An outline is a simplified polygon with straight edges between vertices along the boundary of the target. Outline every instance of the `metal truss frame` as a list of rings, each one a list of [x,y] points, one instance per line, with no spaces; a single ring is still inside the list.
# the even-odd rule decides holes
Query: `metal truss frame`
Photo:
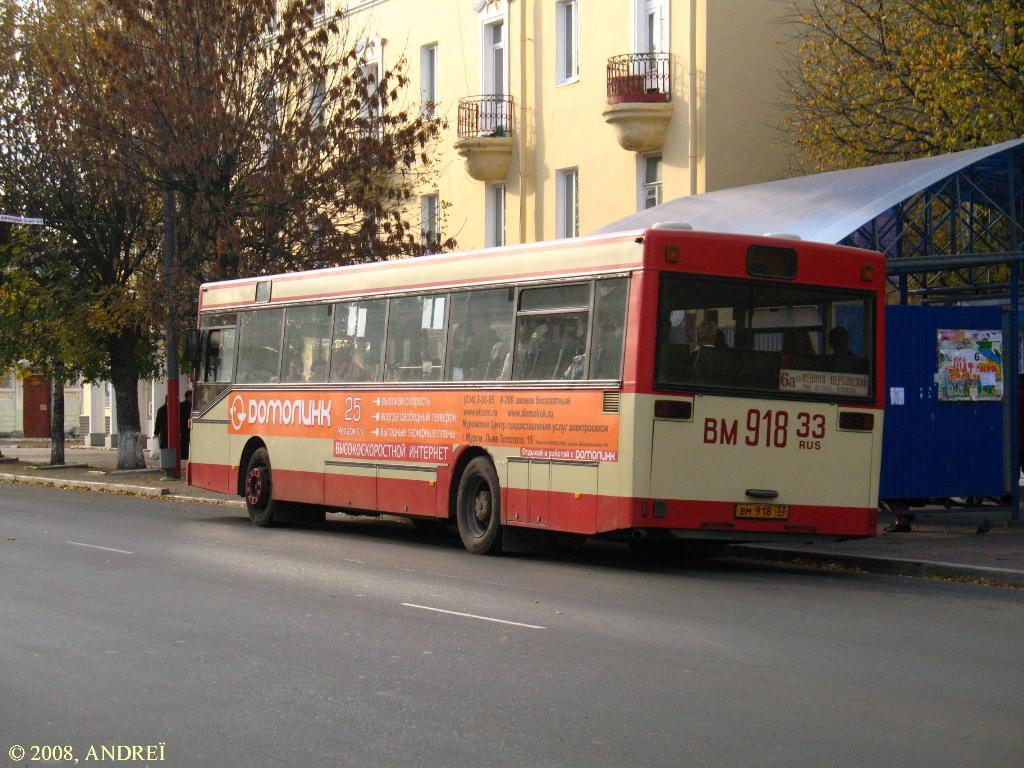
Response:
[[[1007,337],[1004,344],[1004,371],[1020,371],[1019,342],[1021,334],[1020,289],[1021,264],[1024,258],[1024,147],[1014,147],[975,163],[910,196],[851,233],[841,244],[881,251],[886,256],[892,299],[902,304],[975,303],[1004,305],[1009,316]],[[1009,438],[1005,455],[1007,477],[1012,490],[1011,525],[1021,525],[1019,486],[1017,480],[1021,447],[1017,426],[1020,416],[1016,376],[1007,376],[1003,386],[1008,398],[1006,425]]]

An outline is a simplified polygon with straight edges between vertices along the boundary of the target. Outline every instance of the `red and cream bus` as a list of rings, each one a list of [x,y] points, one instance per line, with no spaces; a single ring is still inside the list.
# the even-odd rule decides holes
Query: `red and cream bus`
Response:
[[[644,231],[212,283],[201,288],[189,483],[244,497],[253,523],[270,526],[288,510],[386,514],[455,521],[465,547],[476,554],[498,551],[505,526],[625,538],[755,540],[800,536],[855,537],[875,534],[883,410],[884,263],[880,254],[790,239],[695,232],[667,225]]]

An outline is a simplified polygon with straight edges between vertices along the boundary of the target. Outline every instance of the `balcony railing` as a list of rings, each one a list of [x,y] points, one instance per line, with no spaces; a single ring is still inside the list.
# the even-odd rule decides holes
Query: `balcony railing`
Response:
[[[461,98],[458,109],[458,139],[509,136],[512,132],[514,116],[513,101],[510,96],[496,95],[481,95]]]
[[[619,55],[609,58],[607,65],[607,99],[609,104],[641,102],[669,102],[671,98],[670,63],[670,53],[639,53]]]

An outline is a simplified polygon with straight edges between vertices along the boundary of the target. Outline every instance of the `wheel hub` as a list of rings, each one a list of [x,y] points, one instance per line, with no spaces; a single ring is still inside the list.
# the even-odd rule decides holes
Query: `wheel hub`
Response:
[[[246,482],[246,500],[253,507],[260,508],[266,504],[267,486],[265,474],[265,469],[262,467],[254,467],[249,473]]]
[[[491,511],[490,496],[489,492],[485,489],[480,489],[474,497],[473,508],[474,516],[479,524],[485,527],[489,520]]]

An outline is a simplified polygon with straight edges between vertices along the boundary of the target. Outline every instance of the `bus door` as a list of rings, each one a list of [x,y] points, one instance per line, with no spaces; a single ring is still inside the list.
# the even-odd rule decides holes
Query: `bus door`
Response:
[[[192,484],[220,492],[233,494],[236,489],[232,487],[229,468],[232,460],[229,439],[225,425],[240,417],[241,404],[231,402],[229,389],[233,380],[236,355],[237,327],[237,312],[202,315],[200,324],[201,328],[200,358],[193,397],[192,429],[189,450],[189,473]]]

